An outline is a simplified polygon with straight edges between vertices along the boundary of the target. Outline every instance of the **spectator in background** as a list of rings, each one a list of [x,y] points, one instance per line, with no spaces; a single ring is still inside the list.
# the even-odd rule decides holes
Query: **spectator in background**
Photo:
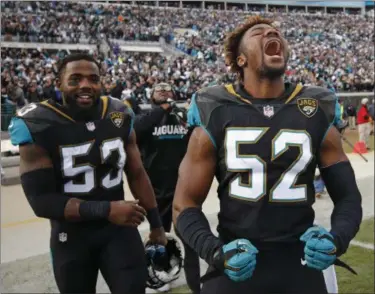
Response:
[[[343,100],[339,100],[340,112],[341,116],[340,114],[340,120],[342,120],[346,119],[347,114],[346,113],[346,109],[345,111]]]
[[[316,198],[321,198],[322,195],[325,194],[325,185],[323,180],[320,174],[320,172],[319,168],[316,168],[314,181],[315,195]]]
[[[368,150],[370,149],[369,140],[370,134],[372,130],[371,122],[371,118],[368,110],[368,106],[369,99],[364,97],[361,101],[361,106],[358,112],[357,117],[357,122],[359,134],[359,141],[364,142]]]
[[[350,103],[346,108],[346,112],[348,116],[349,126],[351,130],[355,130],[356,128],[356,110],[352,103]]]
[[[375,114],[374,103],[375,99],[372,99],[372,103],[368,106],[368,111],[372,120],[374,121],[375,119]]]
[[[1,131],[6,131],[8,130],[8,126],[10,122],[11,118],[14,114],[16,109],[16,104],[12,101],[8,95],[8,83],[4,81],[3,81],[1,89]]]
[[[371,134],[374,134],[375,132],[374,126],[375,127],[374,123],[375,117],[375,112],[374,105],[375,99],[372,99],[372,103],[369,105],[368,109],[370,116],[372,120],[372,129]]]
[[[134,129],[137,135],[137,141],[142,157],[143,164],[153,186],[155,193],[159,211],[165,232],[170,232],[172,228],[172,204],[176,185],[178,178],[178,169],[183,158],[186,152],[190,135],[185,127],[185,121],[182,121],[177,115],[169,101],[176,101],[176,94],[171,85],[166,83],[160,83],[155,85],[151,94],[152,108],[136,116],[134,122]],[[183,243],[185,252],[184,265],[185,276],[189,287],[194,294],[200,294],[200,279],[199,256],[181,239]],[[169,291],[171,285],[167,284],[157,291]]]
[[[51,99],[56,100],[56,94],[55,87],[54,83],[53,83],[51,78],[47,76],[47,77],[44,78],[43,95],[45,100]]]
[[[30,83],[26,93],[26,98],[29,103],[33,103],[40,102],[44,100],[43,91],[40,87],[38,87],[36,79],[30,82]]]
[[[16,77],[15,76],[13,83],[9,83],[8,90],[9,99],[19,108],[22,108],[26,103],[23,87],[25,85]]]

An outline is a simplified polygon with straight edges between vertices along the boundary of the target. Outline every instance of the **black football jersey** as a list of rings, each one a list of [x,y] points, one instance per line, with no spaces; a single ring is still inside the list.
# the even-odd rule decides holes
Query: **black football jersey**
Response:
[[[17,116],[12,122],[10,130],[12,142],[16,144],[34,143],[43,147],[48,153],[52,160],[57,184],[57,191],[69,196],[89,200],[102,200],[111,201],[124,199],[123,182],[123,171],[126,161],[125,147],[132,128],[133,114],[129,107],[117,99],[109,97],[101,97],[100,104],[101,118],[87,122],[80,122],[76,121],[66,113],[62,107],[52,101],[48,101],[28,105],[19,111]]]
[[[218,230],[221,237],[226,241],[244,237],[254,242],[288,242],[296,239],[308,228],[313,225],[314,213],[312,206],[315,200],[315,194],[313,182],[320,146],[335,116],[336,97],[332,91],[318,87],[305,87],[298,85],[286,84],[285,95],[276,99],[254,99],[247,94],[241,86],[228,85],[211,87],[203,89],[196,94],[189,109],[189,120],[194,124],[206,129],[217,151],[217,162],[216,177],[219,183],[218,194],[220,201],[219,223]]]

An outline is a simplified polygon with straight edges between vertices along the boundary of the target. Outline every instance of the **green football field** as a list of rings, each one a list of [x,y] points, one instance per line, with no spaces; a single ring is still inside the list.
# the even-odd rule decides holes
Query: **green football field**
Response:
[[[339,293],[375,293],[374,286],[374,251],[357,246],[350,246],[346,254],[340,258],[343,261],[350,265],[358,274],[357,276],[352,274],[346,270],[339,267],[336,267],[339,288]],[[361,228],[355,239],[357,241],[374,245],[374,218],[363,221]],[[168,293],[191,293],[186,286],[183,286],[178,288],[173,289]]]

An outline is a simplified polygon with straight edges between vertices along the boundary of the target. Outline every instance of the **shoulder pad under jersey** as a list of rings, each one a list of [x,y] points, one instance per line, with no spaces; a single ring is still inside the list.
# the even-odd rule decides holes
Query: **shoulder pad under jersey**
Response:
[[[122,112],[131,116],[134,116],[134,113],[129,103],[123,101],[113,97],[109,96],[107,96],[108,100],[108,109],[107,113],[109,113],[115,111]]]
[[[304,88],[302,92],[298,95],[308,98],[313,98],[317,100],[319,106],[323,111],[329,123],[336,124],[340,118],[340,109],[337,97],[335,93],[331,90],[326,88],[315,86],[309,86]]]
[[[13,117],[9,126],[8,130],[10,135],[11,142],[14,146],[25,144],[29,144],[34,142],[33,137],[36,133],[41,132],[53,124],[58,123],[59,119],[54,111],[48,109],[40,103],[31,103],[18,110],[15,117]]]
[[[129,133],[130,135],[133,129],[135,115],[132,109],[128,104],[123,101],[113,97],[108,96],[108,108],[106,117],[110,119],[111,113],[118,112],[124,113],[125,116],[129,116],[130,118],[130,126]]]
[[[188,125],[192,127],[197,126],[202,126],[206,127],[208,124],[215,109],[225,104],[238,103],[237,98],[233,94],[229,93],[225,86],[213,86],[211,87],[203,88],[194,94],[188,109]]]

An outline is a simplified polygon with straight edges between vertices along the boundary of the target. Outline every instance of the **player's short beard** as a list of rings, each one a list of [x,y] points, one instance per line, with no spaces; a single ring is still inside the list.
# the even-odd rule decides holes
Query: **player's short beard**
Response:
[[[270,67],[266,65],[264,59],[264,55],[262,55],[262,66],[258,69],[258,73],[260,77],[260,79],[266,79],[272,81],[277,79],[283,76],[285,73],[287,67],[288,57],[289,57],[288,54],[285,58],[285,61],[284,66],[277,68]]]
[[[151,101],[154,103],[152,104],[159,105],[166,103],[168,98],[164,98],[166,99],[160,100],[151,99]]]
[[[76,100],[76,95],[74,95],[64,94],[64,101],[69,110],[69,112],[74,119],[80,121],[87,121],[95,119],[96,114],[97,116],[98,110],[97,112],[97,107],[99,103],[100,97],[99,95],[95,95],[93,103],[91,107],[85,108],[78,106]]]

